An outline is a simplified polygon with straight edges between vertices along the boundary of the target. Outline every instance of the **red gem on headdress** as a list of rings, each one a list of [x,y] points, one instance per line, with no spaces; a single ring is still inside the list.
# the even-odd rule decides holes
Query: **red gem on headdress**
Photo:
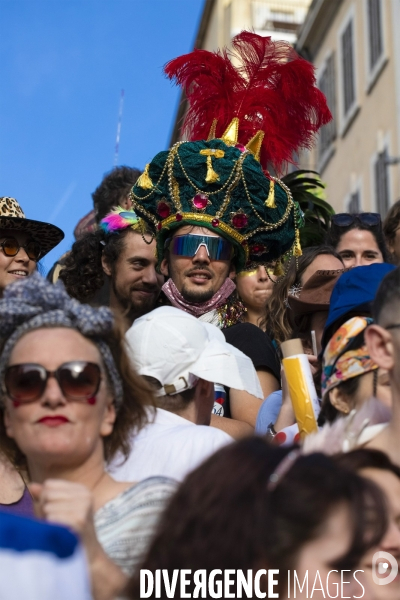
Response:
[[[235,148],[239,149],[241,152],[245,152],[246,151],[246,147],[242,144],[238,143],[235,146]]]
[[[158,232],[159,231],[160,231],[162,227],[162,225],[160,221],[157,225]]]
[[[157,210],[158,215],[163,219],[167,218],[170,214],[171,210],[170,206],[165,202],[162,201],[158,203]]]
[[[219,220],[217,219],[213,219],[211,223],[213,227],[218,227],[219,225]]]
[[[250,247],[250,253],[255,255],[259,255],[263,254],[266,250],[266,246],[265,246],[261,244],[256,244]]]
[[[236,213],[232,218],[232,224],[235,228],[240,229],[247,226],[248,222],[248,218],[246,214],[242,213]]]
[[[181,221],[183,217],[182,216],[180,213],[178,213],[175,215],[175,219],[178,221]]]
[[[193,204],[195,208],[200,210],[205,209],[207,205],[209,200],[207,195],[202,193],[198,193],[200,194],[196,194],[192,200]]]

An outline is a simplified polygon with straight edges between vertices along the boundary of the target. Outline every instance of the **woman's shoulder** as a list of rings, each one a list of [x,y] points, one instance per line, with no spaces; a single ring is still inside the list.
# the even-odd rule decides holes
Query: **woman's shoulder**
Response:
[[[178,483],[171,479],[164,477],[151,477],[129,487],[108,502],[95,513],[94,521],[98,540],[107,554],[126,574],[130,575],[134,567],[141,562],[146,552],[155,528],[168,500],[176,490]]]
[[[141,511],[155,506],[173,494],[178,486],[178,482],[170,478],[159,476],[154,476],[143,480],[128,487],[108,502],[96,512],[96,520],[100,520],[103,517],[107,518],[108,514],[117,512],[122,515],[121,511],[125,512],[123,508],[130,512],[134,510]]]

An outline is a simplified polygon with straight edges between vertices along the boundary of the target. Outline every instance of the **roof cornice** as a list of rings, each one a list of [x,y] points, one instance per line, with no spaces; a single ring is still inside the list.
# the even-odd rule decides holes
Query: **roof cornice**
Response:
[[[333,20],[341,5],[343,0],[314,0],[311,4],[305,20],[299,32],[296,44],[296,50],[302,55],[309,60],[313,60]]]

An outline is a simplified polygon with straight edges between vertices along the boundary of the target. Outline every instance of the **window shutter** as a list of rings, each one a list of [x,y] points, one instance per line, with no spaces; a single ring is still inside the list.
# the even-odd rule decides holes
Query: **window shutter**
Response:
[[[381,0],[368,0],[368,23],[369,45],[369,53],[370,71],[372,71],[382,54],[383,50],[382,27]]]
[[[379,154],[375,164],[375,189],[377,209],[383,219],[386,215],[389,208],[389,189],[387,161],[387,151],[386,149],[381,153]]]
[[[344,116],[348,113],[355,101],[354,65],[353,40],[353,21],[351,20],[343,32],[341,40],[342,57],[343,77],[343,84]]]

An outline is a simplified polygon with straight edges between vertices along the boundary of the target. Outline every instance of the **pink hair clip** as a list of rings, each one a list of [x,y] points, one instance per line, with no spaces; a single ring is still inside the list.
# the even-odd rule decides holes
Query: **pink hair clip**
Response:
[[[286,455],[269,478],[267,488],[269,492],[274,491],[280,481],[285,475],[292,467],[295,462],[301,454],[301,449],[293,449],[290,453]]]

